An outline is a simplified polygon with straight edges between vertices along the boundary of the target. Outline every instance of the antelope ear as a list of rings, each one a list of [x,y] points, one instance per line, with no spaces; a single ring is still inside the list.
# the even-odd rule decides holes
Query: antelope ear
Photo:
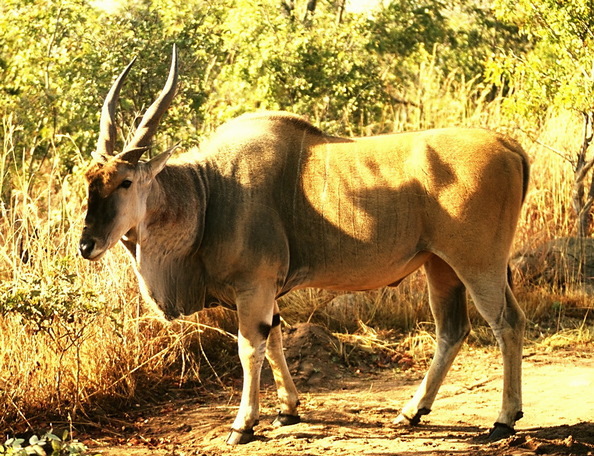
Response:
[[[147,168],[148,171],[152,178],[153,178],[162,171],[173,152],[179,145],[179,143],[171,148],[164,152],[156,156],[149,161],[144,164]]]
[[[116,155],[117,159],[136,165],[139,161],[141,157],[149,148],[144,146],[142,147],[137,147],[129,149],[128,148],[122,152]]]

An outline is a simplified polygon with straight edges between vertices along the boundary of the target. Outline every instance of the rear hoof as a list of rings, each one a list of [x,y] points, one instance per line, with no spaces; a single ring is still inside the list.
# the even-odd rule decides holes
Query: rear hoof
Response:
[[[301,422],[300,417],[299,415],[293,415],[289,414],[279,413],[273,423],[273,426],[279,427],[283,426],[287,426],[297,424]]]
[[[505,439],[515,434],[516,432],[512,427],[506,424],[496,422],[491,430],[488,435],[488,440],[492,442],[500,440]]]
[[[232,429],[225,442],[230,445],[246,444],[254,440],[254,433],[253,429],[249,430],[240,431],[238,430]]]
[[[415,426],[419,424],[422,416],[429,414],[432,410],[425,408],[420,408],[412,418],[410,418],[401,413],[394,421],[394,424],[402,426]]]

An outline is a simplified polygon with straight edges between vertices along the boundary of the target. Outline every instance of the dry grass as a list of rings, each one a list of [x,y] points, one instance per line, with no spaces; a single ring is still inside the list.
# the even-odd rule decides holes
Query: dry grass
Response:
[[[15,161],[16,153],[5,138],[0,163],[0,188],[9,189],[0,207],[0,429],[15,430],[40,415],[77,418],[98,408],[107,410],[132,400],[147,398],[172,383],[183,384],[212,376],[214,370],[209,364],[209,358],[217,357],[224,371],[232,372],[231,363],[225,364],[234,350],[234,318],[216,309],[172,323],[159,319],[145,308],[138,295],[136,282],[123,249],[118,247],[100,263],[86,262],[77,256],[76,248],[81,229],[84,185],[79,166],[72,175],[63,173],[57,149],[37,170],[23,164],[35,162],[25,152],[23,161]]]
[[[136,283],[123,250],[117,247],[98,264],[82,261],[75,252],[83,215],[81,207],[85,191],[81,173],[85,158],[79,157],[73,173],[64,173],[58,146],[52,148],[49,159],[39,162],[32,158],[31,151],[14,151],[10,139],[15,126],[5,117],[2,149],[0,153],[0,372],[0,429],[12,430],[51,410],[63,417],[91,413],[99,407],[105,410],[157,392],[163,387],[236,373],[238,366],[234,347],[235,315],[223,309],[213,309],[174,323],[164,322],[145,309],[138,296]],[[502,119],[499,103],[485,104],[474,83],[441,76],[432,68],[420,68],[418,92],[413,95],[419,107],[385,114],[396,130],[451,125],[478,125],[508,130],[525,145],[534,162],[530,194],[520,222],[515,250],[531,248],[542,242],[571,232],[574,222],[570,207],[571,165],[557,153],[572,149],[579,134],[580,120],[566,114],[562,119],[552,118],[542,131],[529,133],[558,151],[554,152],[529,140],[521,128]],[[412,274],[400,287],[350,295],[349,314],[338,319],[330,304],[336,294],[318,290],[300,290],[283,298],[281,304],[284,320],[289,323],[308,321],[324,324],[337,333],[351,332],[349,341],[391,349],[381,337],[381,331],[393,330],[402,335],[401,342],[417,357],[426,358],[432,353],[434,341],[423,273]],[[519,283],[517,291],[530,319],[532,340],[553,347],[574,343],[592,343],[594,337],[590,315],[594,312],[591,299],[582,293],[573,295]],[[475,325],[471,343],[494,343],[489,329],[481,325],[481,319],[473,313]],[[572,309],[582,309],[577,318],[571,316]]]

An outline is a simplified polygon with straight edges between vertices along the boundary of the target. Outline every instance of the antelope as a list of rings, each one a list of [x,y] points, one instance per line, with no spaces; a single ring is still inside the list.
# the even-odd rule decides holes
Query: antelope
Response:
[[[424,267],[428,284],[430,307],[435,321],[437,341],[436,353],[413,399],[406,403],[394,422],[414,426],[430,411],[438,390],[470,330],[466,290],[494,332],[501,349],[504,370],[502,408],[490,433],[492,440],[512,435],[516,421],[522,417],[521,362],[525,317],[512,292],[507,275],[510,250],[528,184],[529,161],[520,144],[500,134],[482,129],[450,128],[347,139],[326,134],[301,117],[287,112],[260,112],[243,115],[220,126],[206,145],[172,157],[172,148],[146,161],[141,160],[174,96],[178,75],[175,46],[168,78],[158,99],[148,108],[130,142],[120,151],[115,150],[116,131],[114,110],[131,62],[114,82],[102,106],[98,144],[87,172],[88,206],[78,250],[85,259],[97,261],[120,240],[129,252],[144,298],[169,319],[194,313],[213,302],[233,305],[238,315],[238,350],[244,377],[240,406],[226,443],[240,444],[252,441],[258,420],[260,373],[264,358],[271,364],[281,408],[274,424],[283,426],[300,422],[298,394],[283,355],[278,298],[292,290],[307,287],[349,291],[393,287],[418,268]]]

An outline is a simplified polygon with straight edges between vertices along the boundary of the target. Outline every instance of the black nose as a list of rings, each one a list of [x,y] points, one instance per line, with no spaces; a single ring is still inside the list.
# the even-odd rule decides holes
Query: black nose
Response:
[[[82,257],[86,259],[89,259],[91,254],[93,251],[95,247],[95,241],[91,239],[82,239],[80,242],[79,246],[79,250]]]

